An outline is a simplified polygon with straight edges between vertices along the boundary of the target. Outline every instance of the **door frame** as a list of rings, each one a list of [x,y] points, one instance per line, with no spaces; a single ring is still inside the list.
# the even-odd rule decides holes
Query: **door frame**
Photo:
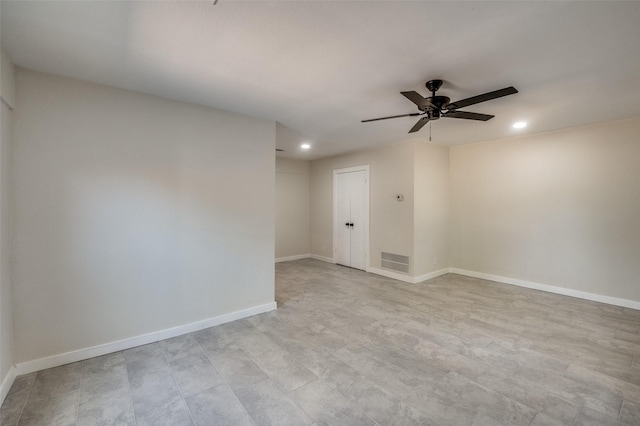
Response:
[[[333,263],[336,263],[337,244],[338,234],[338,214],[337,201],[338,197],[337,186],[337,175],[351,172],[366,171],[366,185],[364,206],[365,210],[365,222],[364,226],[365,232],[365,270],[370,269],[370,243],[369,245],[370,227],[370,165],[362,165],[360,166],[351,167],[333,170],[333,246],[332,255]]]

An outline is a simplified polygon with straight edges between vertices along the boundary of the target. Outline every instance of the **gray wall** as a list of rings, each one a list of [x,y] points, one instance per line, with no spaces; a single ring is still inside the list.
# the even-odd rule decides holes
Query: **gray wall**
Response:
[[[312,253],[332,259],[333,170],[367,164],[371,165],[370,206],[370,267],[380,268],[380,251],[410,256],[411,260],[410,276],[415,277],[449,267],[449,148],[426,143],[422,140],[413,139],[387,146],[314,161],[311,164],[311,223]],[[395,194],[402,194],[405,200],[399,203],[395,198]]]
[[[1,109],[0,128],[0,383],[2,383],[13,365],[13,304],[11,279],[10,224],[10,192],[11,158],[12,110],[15,104],[14,99],[14,67],[3,49],[0,53],[1,57],[0,76]]]
[[[409,255],[413,257],[413,277],[449,266],[462,269],[639,301],[637,254],[640,250],[639,144],[640,118],[446,149],[414,140],[309,163],[279,160],[277,174],[274,159],[275,123],[221,111],[20,69],[15,112],[3,105],[0,159],[0,209],[2,262],[0,266],[1,370],[3,379],[12,362],[12,332],[16,333],[15,361],[21,362],[156,331],[274,301],[273,258],[309,252],[332,258],[332,169],[370,164],[371,168],[371,266],[378,267],[380,250]],[[10,191],[14,193],[14,294],[12,299],[9,269],[7,209]],[[296,218],[296,232],[283,231],[287,216]],[[15,160],[9,188],[9,148]],[[404,193],[405,202],[394,201],[395,193]]]
[[[305,160],[299,160],[283,158],[276,158],[276,204],[275,211],[276,215],[275,226],[276,237],[275,246],[275,259],[293,256],[310,254],[310,162]]]
[[[332,169],[367,164],[371,164],[371,267],[379,268],[379,252],[383,250],[412,256],[412,276],[417,277],[449,267],[490,275],[640,302],[640,265],[637,260],[640,247],[640,170],[637,163],[640,155],[640,118],[613,122],[448,148],[417,141],[407,141],[383,147],[315,161],[311,165],[311,253],[332,258]],[[396,203],[392,198],[395,193],[404,193],[406,202]]]
[[[421,141],[415,141],[414,174],[414,275],[419,276],[444,269],[449,267],[450,188],[449,159],[449,148]]]
[[[451,151],[452,203],[452,237],[451,266],[457,268],[614,297],[640,301],[640,261],[640,118],[631,119],[507,139],[453,147]]]
[[[370,164],[370,246],[369,250],[370,266],[380,269],[380,252],[384,251],[413,257],[413,213],[414,203],[413,190],[414,184],[413,175],[414,141],[408,141],[388,146],[314,161],[311,165],[311,250],[313,254],[333,259],[333,170]],[[404,194],[404,202],[398,202],[395,198],[395,194]]]
[[[15,236],[14,326],[17,363],[170,328],[274,301],[274,275],[275,123],[105,86],[19,69],[17,76],[17,106],[14,119],[14,150]]]

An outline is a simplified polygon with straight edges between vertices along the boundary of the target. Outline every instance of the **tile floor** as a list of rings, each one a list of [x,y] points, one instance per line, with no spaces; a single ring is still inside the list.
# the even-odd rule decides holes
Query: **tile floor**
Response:
[[[278,264],[275,271],[278,310],[180,337],[20,377],[15,382],[1,409],[1,425],[350,425],[531,425],[640,425],[640,311],[638,311],[449,274],[414,286],[354,270],[309,259]]]

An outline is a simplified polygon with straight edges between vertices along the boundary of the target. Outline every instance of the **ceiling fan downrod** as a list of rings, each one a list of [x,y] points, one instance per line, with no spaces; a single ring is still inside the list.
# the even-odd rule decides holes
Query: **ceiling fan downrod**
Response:
[[[442,85],[443,84],[443,80],[429,80],[425,85],[428,90],[432,93],[432,97],[435,97],[437,92]]]

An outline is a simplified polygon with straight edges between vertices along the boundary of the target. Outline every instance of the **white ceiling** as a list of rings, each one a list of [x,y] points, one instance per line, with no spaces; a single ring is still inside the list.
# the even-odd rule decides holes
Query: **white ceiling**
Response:
[[[464,109],[497,116],[489,122],[443,119],[432,124],[433,143],[452,145],[513,136],[512,122],[523,119],[530,123],[525,132],[537,132],[640,115],[640,2],[307,2],[227,1],[211,2],[13,2],[1,1],[1,41],[16,65],[279,121],[277,147],[285,149],[288,156],[312,159],[415,137],[428,138],[429,126],[414,135],[406,134],[418,118],[412,117],[362,124],[359,120],[418,111],[399,91],[415,90],[426,96],[425,81],[439,77],[446,82],[439,93],[455,100],[513,85],[520,93]],[[309,152],[299,152],[298,145],[303,138],[314,145]]]

